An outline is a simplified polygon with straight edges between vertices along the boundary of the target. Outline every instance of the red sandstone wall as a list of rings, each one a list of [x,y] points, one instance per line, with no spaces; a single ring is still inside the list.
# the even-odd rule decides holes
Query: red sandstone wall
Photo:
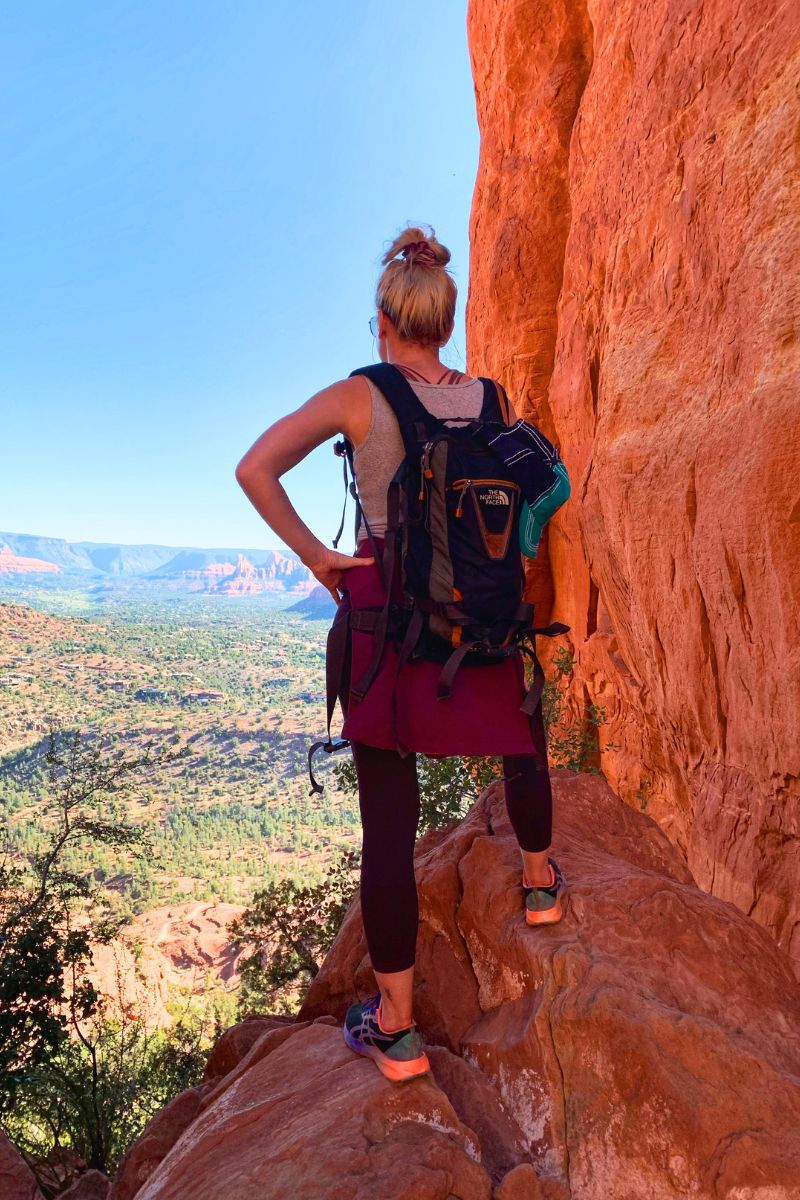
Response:
[[[797,326],[798,203],[794,192],[800,9],[778,1],[548,0],[470,0],[468,22],[482,150],[471,218],[472,259],[467,317],[470,369],[503,379],[517,406],[559,444],[574,487],[571,500],[550,526],[531,581],[544,619],[561,619],[571,626],[578,669],[574,695],[604,705],[609,718],[601,730],[604,773],[622,797],[637,806],[645,786],[649,811],[685,854],[698,884],[753,914],[800,965],[800,415]]]

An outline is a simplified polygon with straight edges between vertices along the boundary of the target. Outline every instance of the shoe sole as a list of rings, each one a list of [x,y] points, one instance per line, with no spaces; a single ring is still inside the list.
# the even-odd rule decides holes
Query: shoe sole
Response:
[[[389,1059],[375,1047],[371,1047],[355,1040],[349,1033],[347,1029],[343,1027],[343,1037],[349,1048],[359,1054],[373,1059],[384,1076],[392,1082],[399,1083],[428,1074],[431,1070],[430,1063],[426,1054],[405,1062]]]
[[[563,914],[560,902],[558,899],[555,905],[550,909],[538,911],[531,910],[526,908],[526,920],[529,925],[544,925],[558,923],[562,918]]]

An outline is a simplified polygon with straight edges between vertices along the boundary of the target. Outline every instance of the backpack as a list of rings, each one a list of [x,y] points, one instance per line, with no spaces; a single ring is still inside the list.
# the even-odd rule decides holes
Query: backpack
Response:
[[[356,501],[356,539],[362,522],[384,581],[385,601],[381,608],[338,612],[329,636],[326,664],[328,704],[328,739],[313,744],[308,753],[312,793],[323,791],[311,772],[311,757],[318,747],[330,753],[349,746],[348,740],[331,741],[330,724],[345,666],[347,626],[373,632],[373,654],[366,671],[349,685],[349,696],[363,700],[380,668],[387,637],[398,643],[398,674],[409,660],[422,658],[442,664],[437,687],[438,698],[447,699],[461,665],[490,665],[520,651],[532,661],[535,678],[520,708],[529,715],[539,769],[546,768],[546,747],[540,707],[545,675],[535,652],[535,635],[558,636],[571,628],[557,621],[544,628],[533,627],[534,606],[524,600],[525,577],[520,544],[522,511],[530,509],[533,492],[556,494],[563,467],[556,449],[542,436],[526,441],[523,455],[517,442],[505,442],[500,435],[509,432],[494,381],[480,376],[485,395],[478,418],[437,418],[428,412],[403,374],[393,365],[383,362],[355,369],[350,376],[363,374],[375,383],[395,413],[406,453],[389,485],[387,495],[387,523],[381,555],[360,503],[354,480],[348,484],[348,465],[353,476],[353,446],[346,437],[333,448],[343,457],[344,488]],[[525,470],[528,445],[541,448]],[[536,430],[526,422],[516,422],[512,430]],[[344,526],[345,511],[333,544],[336,548]],[[538,470],[534,489],[526,486],[534,476]],[[396,741],[401,755],[409,749]]]

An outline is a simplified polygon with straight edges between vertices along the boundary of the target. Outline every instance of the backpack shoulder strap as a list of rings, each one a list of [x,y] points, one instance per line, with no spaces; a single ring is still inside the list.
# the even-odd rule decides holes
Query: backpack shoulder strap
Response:
[[[392,409],[398,422],[407,454],[413,454],[418,452],[420,442],[436,432],[440,424],[424,406],[401,371],[390,363],[382,362],[354,369],[349,376],[365,375],[378,387]]]
[[[436,433],[440,423],[424,406],[403,373],[389,363],[379,362],[350,371],[350,376],[365,375],[377,386],[391,407],[398,421],[407,455],[417,452],[420,442]],[[485,390],[479,419],[507,425],[509,413],[507,398],[502,386],[489,377],[479,377]],[[504,403],[499,399],[502,392]]]
[[[508,411],[507,404],[503,406],[500,401],[499,392],[503,388],[489,377],[480,377],[484,387],[484,394],[482,407],[479,420],[497,422],[508,425],[507,416]]]
[[[503,385],[496,381],[496,386],[501,398],[501,402],[503,419],[507,425],[511,425],[510,414],[510,405],[507,394]]]

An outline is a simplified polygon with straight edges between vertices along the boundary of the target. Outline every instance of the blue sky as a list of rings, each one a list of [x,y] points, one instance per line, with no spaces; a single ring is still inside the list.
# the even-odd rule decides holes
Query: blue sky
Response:
[[[4,91],[0,129],[0,529],[81,540],[280,548],[280,544],[249,503],[233,477],[237,460],[267,426],[327,384],[378,356],[367,326],[381,255],[389,239],[408,221],[428,221],[451,250],[460,297],[456,334],[442,358],[464,368],[463,314],[468,282],[468,217],[479,151],[467,42],[465,0],[409,0],[402,6],[356,0],[288,6],[255,1],[60,2],[10,6],[0,18],[0,66]],[[335,534],[342,497],[340,466],[328,443],[283,479],[300,514],[325,542]]]

